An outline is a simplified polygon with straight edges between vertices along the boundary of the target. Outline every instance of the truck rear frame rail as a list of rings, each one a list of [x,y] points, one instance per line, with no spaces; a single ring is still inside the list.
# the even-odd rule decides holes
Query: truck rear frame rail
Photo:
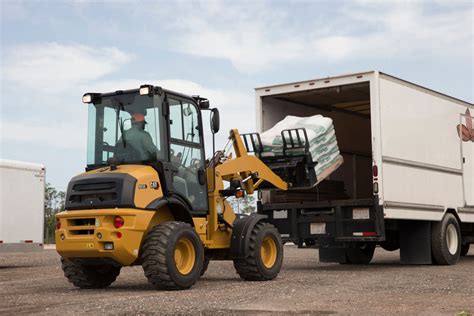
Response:
[[[352,242],[379,242],[385,240],[385,231],[383,219],[383,208],[378,203],[378,198],[371,199],[360,199],[282,203],[258,203],[258,213],[268,215],[268,221],[277,227],[285,242],[292,242],[300,247],[320,245],[329,246],[335,246],[339,243]]]

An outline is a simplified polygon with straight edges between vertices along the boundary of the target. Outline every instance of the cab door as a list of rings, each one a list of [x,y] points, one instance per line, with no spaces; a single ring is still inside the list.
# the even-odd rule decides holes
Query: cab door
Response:
[[[193,211],[208,211],[208,205],[207,188],[204,169],[205,159],[204,145],[203,141],[200,111],[196,105],[191,100],[169,94],[168,93],[169,115],[168,123],[169,127],[169,160],[173,168],[172,184],[174,191],[187,200],[193,208]]]

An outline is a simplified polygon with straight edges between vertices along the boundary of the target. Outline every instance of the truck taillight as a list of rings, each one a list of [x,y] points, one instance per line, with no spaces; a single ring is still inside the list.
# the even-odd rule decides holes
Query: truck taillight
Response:
[[[61,222],[58,218],[56,221],[56,230],[59,230],[61,227]]]
[[[373,176],[374,178],[378,177],[378,169],[377,165],[373,165]]]
[[[122,217],[118,216],[117,215],[114,219],[114,227],[117,228],[121,228],[124,224],[124,219]]]

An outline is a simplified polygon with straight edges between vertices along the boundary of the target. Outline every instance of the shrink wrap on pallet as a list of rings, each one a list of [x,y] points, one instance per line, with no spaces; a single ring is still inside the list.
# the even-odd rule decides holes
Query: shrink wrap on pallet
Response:
[[[343,163],[343,159],[340,153],[333,124],[332,119],[319,115],[315,115],[310,117],[287,116],[270,129],[260,134],[264,155],[281,155],[283,152],[283,143],[281,131],[288,129],[305,128],[308,137],[309,149],[313,161],[316,162],[315,170],[317,178],[317,184],[321,181],[329,176],[333,172]],[[303,150],[289,153],[301,153]]]

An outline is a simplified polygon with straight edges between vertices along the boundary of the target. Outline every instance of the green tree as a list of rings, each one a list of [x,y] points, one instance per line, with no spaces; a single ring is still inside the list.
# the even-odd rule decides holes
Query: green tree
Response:
[[[244,195],[246,196],[242,198],[238,198],[232,197],[227,200],[231,205],[235,213],[243,213],[247,214],[252,213],[256,211],[256,200],[254,196],[252,195]]]
[[[54,235],[56,222],[55,218],[55,214],[64,210],[65,200],[65,191],[59,191],[48,183],[46,183],[45,192],[44,220],[44,243],[54,243]]]

